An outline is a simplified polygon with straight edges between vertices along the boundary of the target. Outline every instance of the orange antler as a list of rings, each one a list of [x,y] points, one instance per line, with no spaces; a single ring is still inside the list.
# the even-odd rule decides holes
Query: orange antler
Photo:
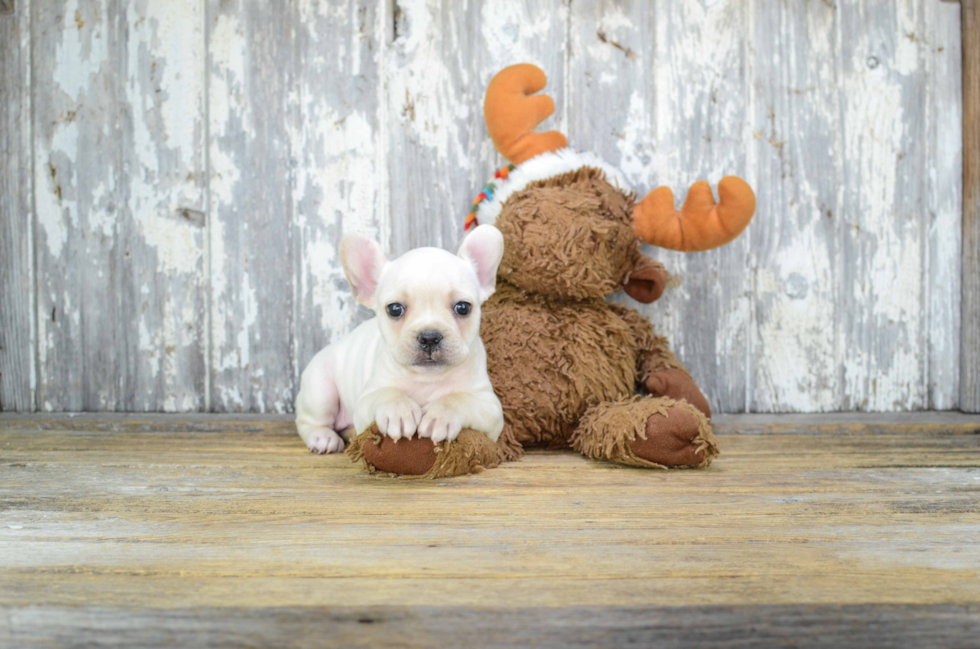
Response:
[[[548,95],[530,96],[546,87],[547,78],[541,69],[531,64],[518,64],[506,68],[495,75],[488,86],[484,104],[484,115],[489,133],[498,151],[513,164],[517,165],[544,152],[553,151],[567,146],[567,139],[559,132],[535,133],[534,128],[554,112],[554,102]]]
[[[709,183],[700,180],[691,186],[681,211],[675,210],[673,193],[668,187],[662,186],[652,191],[633,208],[633,226],[636,233],[644,242],[664,248],[688,252],[709,250],[723,245],[735,239],[748,225],[755,211],[755,196],[750,186],[739,177],[727,176],[718,185],[720,201],[716,204]]]

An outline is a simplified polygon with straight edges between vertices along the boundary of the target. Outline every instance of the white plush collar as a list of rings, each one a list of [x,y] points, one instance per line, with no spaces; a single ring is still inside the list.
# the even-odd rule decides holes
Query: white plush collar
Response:
[[[585,167],[597,168],[604,172],[606,178],[611,184],[624,191],[628,191],[626,179],[619,170],[607,163],[592,152],[580,152],[567,148],[556,151],[543,153],[523,163],[510,172],[506,180],[498,181],[492,198],[480,203],[477,213],[478,224],[494,224],[504,204],[511,194],[521,190],[531,183],[567,173]]]

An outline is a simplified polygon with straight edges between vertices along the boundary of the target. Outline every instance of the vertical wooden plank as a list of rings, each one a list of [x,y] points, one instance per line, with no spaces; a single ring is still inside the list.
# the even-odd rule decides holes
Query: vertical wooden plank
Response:
[[[595,150],[622,169],[641,195],[659,184],[671,185],[680,204],[691,182],[704,178],[715,184],[725,174],[741,175],[755,185],[745,157],[746,97],[744,72],[746,20],[745,4],[738,2],[701,3],[692,0],[680,2],[573,2],[571,7],[569,97],[569,139],[572,146]],[[714,252],[684,254],[652,249],[645,251],[665,264],[680,282],[653,306],[636,305],[670,341],[679,358],[687,365],[717,412],[741,412],[746,406],[749,312],[748,236]],[[753,228],[758,228],[767,215],[760,214]]]
[[[922,0],[903,2],[849,2],[840,4],[844,155],[843,215],[838,223],[841,241],[838,275],[841,286],[838,358],[842,367],[841,408],[845,410],[909,410],[925,408],[927,401],[924,353],[926,345],[924,278],[925,229],[922,216],[926,209],[928,186],[925,122],[924,24]]]
[[[686,186],[703,177],[715,185],[725,175],[739,175],[758,188],[746,154],[747,91],[745,73],[747,14],[743,1],[703,5],[699,2],[665,2],[656,4],[667,20],[658,19],[657,34],[658,64],[657,85],[657,128],[659,183],[677,188],[679,202],[686,196]],[[718,250],[684,255],[683,265],[678,265],[682,283],[665,305],[683,359],[699,382],[705,387],[717,412],[744,412],[747,406],[748,385],[745,379],[750,373],[753,356],[748,337],[751,314],[749,268],[754,265],[747,235]],[[770,215],[760,214],[752,227],[764,229]]]
[[[500,163],[484,130],[480,101],[488,79],[503,66],[528,59],[547,70],[559,113],[546,128],[564,128],[573,147],[593,149],[623,169],[639,191],[669,183],[681,199],[692,179],[740,173],[758,188],[759,212],[748,234],[720,251],[691,255],[650,251],[679,275],[681,285],[645,311],[668,336],[720,411],[953,408],[980,410],[977,167],[976,48],[967,43],[977,3],[963,5],[965,183],[960,217],[956,6],[930,2],[812,3],[799,12],[767,3],[506,2],[480,6],[433,0],[337,3],[299,1],[276,14],[253,2],[208,0],[210,55],[205,64],[203,0],[172,3],[60,0],[0,17],[0,29],[18,24],[20,40],[4,37],[0,117],[4,127],[0,182],[28,186],[27,202],[6,184],[0,190],[0,209],[30,213],[31,190],[38,209],[34,244],[29,221],[5,217],[0,226],[3,259],[0,315],[0,408],[36,403],[47,409],[193,410],[203,408],[208,362],[211,400],[217,410],[290,410],[296,373],[315,350],[365,316],[351,304],[334,252],[345,228],[375,230],[395,254],[418,245],[455,245],[470,198]],[[24,74],[24,39],[34,38],[34,119],[23,108],[31,93],[11,101],[12,75]],[[31,318],[36,318],[38,394],[31,396]],[[35,155],[25,163],[8,150],[29,151],[32,128]],[[204,186],[207,164],[213,192],[209,211]],[[205,120],[204,85],[210,85],[210,120]],[[28,281],[36,254],[36,302]],[[213,303],[213,326],[205,325],[208,299]]]
[[[639,1],[622,3],[605,0],[589,0],[571,4],[569,35],[569,62],[566,115],[570,147],[592,150],[623,171],[640,196],[661,181],[663,171],[658,165],[658,154],[662,149],[657,130],[658,109],[663,98],[657,92],[656,68],[666,63],[657,59],[660,14],[653,3]],[[647,250],[655,256],[662,256],[665,252]]]
[[[547,91],[554,99],[559,113],[564,105],[564,54],[562,46],[566,32],[567,11],[560,2],[540,0],[528,1],[510,0],[479,4],[458,3],[447,0],[393,0],[393,41],[386,58],[388,145],[388,174],[390,181],[390,248],[395,255],[422,244],[452,248],[458,241],[469,204],[496,168],[503,164],[486,133],[482,111],[483,94],[489,79],[500,69],[514,63],[532,62],[544,69],[549,79]],[[541,128],[560,128],[560,118],[553,117]]]
[[[963,139],[960,10],[958,4],[946,2],[928,2],[925,6],[926,33],[924,42],[928,89],[927,114],[928,208],[922,216],[928,229],[926,289],[928,316],[928,345],[920,351],[928,358],[928,408],[938,410],[954,409],[959,405],[961,264]]]
[[[38,223],[37,255],[39,403],[44,410],[194,410],[200,407],[203,370],[203,240],[201,217],[203,205],[203,45],[200,0],[187,0],[165,7],[147,0],[122,5],[108,0],[69,0],[38,4],[35,19],[35,195]]]
[[[250,0],[207,0],[209,135],[211,362],[210,377],[211,409],[218,411],[287,412],[293,400],[292,321],[294,310],[291,178],[297,163],[290,146],[290,94],[294,92],[293,11]]]
[[[838,366],[835,351],[835,323],[839,317],[835,268],[837,261],[836,225],[841,219],[839,188],[842,182],[839,65],[837,9],[833,3],[811,2],[802,7],[755,1],[751,5],[751,44],[750,73],[752,149],[756,167],[757,220],[747,233],[753,257],[753,309],[750,411],[762,412],[798,412],[831,411],[839,408]]]
[[[30,3],[19,2],[0,11],[0,411],[29,411],[34,409],[34,344],[33,235],[31,157],[31,62]]]
[[[295,33],[296,80],[290,138],[296,161],[292,191],[295,208],[294,263],[295,289],[294,382],[315,353],[371,314],[352,299],[337,252],[342,234],[354,230],[378,236],[385,195],[384,143],[380,123],[384,84],[380,70],[390,19],[384,6],[370,0],[340,3],[315,0],[299,3],[293,29]]]
[[[138,0],[121,5],[120,79],[122,105],[120,139],[123,178],[118,179],[121,203],[119,233],[121,240],[114,251],[122,275],[121,314],[125,346],[125,391],[121,408],[132,411],[197,411],[204,407],[207,287],[205,264],[205,124],[203,0],[172,0],[166,3]]]
[[[120,211],[124,209],[120,194],[122,175],[118,109],[121,41],[118,16],[107,0],[61,0],[34,4],[34,182],[37,228],[38,406],[44,410],[119,410],[124,400],[126,329],[121,303]]]
[[[962,10],[963,148],[962,290],[961,314],[962,318],[960,380],[960,409],[969,412],[980,412],[980,3],[975,0],[961,0]]]

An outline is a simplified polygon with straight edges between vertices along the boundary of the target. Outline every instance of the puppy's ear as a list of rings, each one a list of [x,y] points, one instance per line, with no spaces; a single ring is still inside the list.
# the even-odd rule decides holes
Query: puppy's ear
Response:
[[[495,291],[497,270],[502,258],[504,246],[503,237],[499,230],[490,225],[480,225],[471,232],[463,241],[458,252],[458,256],[472,264],[477,275],[480,287],[479,298],[481,303],[487,300]]]
[[[373,240],[357,233],[349,233],[344,236],[341,242],[340,251],[341,261],[347,278],[350,284],[356,301],[370,308],[375,309],[376,291],[382,270],[387,260],[379,244]]]

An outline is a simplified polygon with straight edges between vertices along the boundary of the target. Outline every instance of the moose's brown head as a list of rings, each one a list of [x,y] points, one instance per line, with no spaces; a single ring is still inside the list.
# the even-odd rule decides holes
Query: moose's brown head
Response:
[[[666,279],[661,266],[639,253],[639,241],[631,226],[632,197],[610,183],[601,169],[594,167],[581,168],[531,183],[511,195],[502,206],[495,224],[504,236],[505,253],[497,275],[527,291],[558,297],[577,299],[603,299],[623,287],[635,297],[651,302],[660,296]]]
[[[578,299],[602,299],[621,288],[640,302],[654,302],[663,292],[665,277],[662,266],[640,253],[640,241],[672,250],[699,251],[721,246],[737,237],[750,222],[756,205],[752,189],[738,177],[725,177],[719,184],[720,202],[715,203],[709,184],[703,181],[693,184],[681,210],[675,210],[672,190],[660,186],[637,203],[620,172],[593,154],[567,150],[565,137],[556,131],[537,133],[532,130],[555,110],[551,98],[543,95],[531,96],[545,87],[547,79],[537,66],[522,64],[509,67],[497,74],[488,86],[484,107],[487,128],[499,152],[515,166],[498,186],[494,186],[476,212],[476,220],[494,224],[503,234],[506,248],[497,276],[525,290],[555,297]]]

